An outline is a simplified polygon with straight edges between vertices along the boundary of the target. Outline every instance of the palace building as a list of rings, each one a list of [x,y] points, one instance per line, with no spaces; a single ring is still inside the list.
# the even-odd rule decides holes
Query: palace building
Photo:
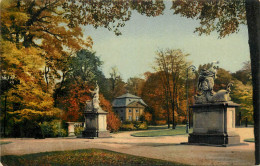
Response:
[[[118,115],[122,122],[123,121],[139,121],[140,117],[143,113],[146,106],[147,106],[145,102],[139,97],[131,94],[129,93],[127,93],[123,95],[118,97],[113,101],[112,105],[114,112]]]

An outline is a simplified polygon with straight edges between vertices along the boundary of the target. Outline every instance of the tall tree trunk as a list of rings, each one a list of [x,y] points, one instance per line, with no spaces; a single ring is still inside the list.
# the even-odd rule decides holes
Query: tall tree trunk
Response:
[[[259,79],[260,75],[259,75],[260,49],[260,1],[258,0],[246,0],[246,11],[248,28],[249,44],[250,49],[251,67],[252,72],[253,92],[253,97],[254,117],[254,125],[255,145],[255,164],[258,165],[260,164],[260,150],[259,146],[260,136],[260,121],[260,116],[259,97],[260,93],[259,88]]]
[[[46,93],[48,90],[49,80],[48,79],[49,67],[45,66],[44,74],[47,86],[46,89]]]

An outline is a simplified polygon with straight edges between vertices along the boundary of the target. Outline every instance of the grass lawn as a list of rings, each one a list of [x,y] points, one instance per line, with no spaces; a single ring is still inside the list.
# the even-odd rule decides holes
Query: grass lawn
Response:
[[[0,145],[2,145],[11,143],[13,142],[7,141],[0,141]]]
[[[87,149],[85,150],[62,151],[52,152],[48,152],[18,156],[2,156],[1,161],[3,165],[13,166],[18,165],[56,165],[54,166],[61,165],[184,165],[178,163],[170,162],[162,160],[148,158],[135,156],[106,150],[98,149]]]
[[[182,125],[183,126],[176,126],[176,129],[163,129],[152,131],[148,131],[135,133],[131,134],[131,136],[140,137],[149,137],[166,136],[182,135],[186,135],[187,134],[186,131],[186,126]],[[192,131],[192,129],[189,129],[190,134]]]
[[[254,138],[249,138],[247,139],[243,140],[246,142],[255,142]]]

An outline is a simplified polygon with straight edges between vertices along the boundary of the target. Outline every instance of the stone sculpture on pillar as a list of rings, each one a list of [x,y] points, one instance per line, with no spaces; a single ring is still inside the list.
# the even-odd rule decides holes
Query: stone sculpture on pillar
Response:
[[[202,69],[199,75],[199,80],[198,85],[199,95],[198,93],[195,97],[195,103],[197,104],[223,102],[227,102],[231,100],[229,96],[230,90],[231,92],[230,88],[232,85],[232,83],[229,83],[227,86],[226,90],[219,90],[217,93],[213,91],[214,83],[215,78],[216,80],[217,68],[217,67],[213,62],[208,70]]]
[[[85,122],[86,126],[85,130],[82,132],[82,136],[85,137],[89,138],[100,137],[110,137],[109,131],[107,131],[107,119],[106,117],[108,113],[102,110],[102,109],[99,104],[100,104],[99,97],[99,87],[97,83],[96,82],[96,87],[93,91],[89,90],[92,94],[92,100],[86,102],[86,107],[84,111]]]
[[[239,135],[235,133],[235,108],[239,106],[239,105],[231,101],[229,96],[230,90],[232,83],[228,83],[226,90],[220,90],[217,92],[213,92],[214,82],[215,78],[216,80],[217,68],[216,63],[211,63],[209,70],[202,69],[199,75],[198,86],[199,93],[194,97],[196,103],[190,108],[193,108],[193,133],[190,134],[188,142],[198,144],[210,144],[226,146],[236,144],[240,144],[240,139]]]
[[[92,103],[94,110],[98,110],[100,108],[99,103],[100,105],[99,96],[99,87],[96,81],[96,88],[92,91],[91,89],[90,91],[93,97],[92,102]]]

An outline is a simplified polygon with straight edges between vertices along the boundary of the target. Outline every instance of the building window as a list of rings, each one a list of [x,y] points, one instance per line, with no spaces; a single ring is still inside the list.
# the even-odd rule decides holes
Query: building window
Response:
[[[140,112],[138,111],[140,110],[136,110],[136,113]]]
[[[118,113],[117,109],[116,111],[115,111],[117,115]]]
[[[121,121],[123,121],[123,117],[121,117]]]
[[[132,120],[132,116],[129,116],[129,120],[131,121]]]
[[[139,116],[136,116],[136,121],[140,120],[139,119]]]
[[[130,114],[131,112],[131,110],[129,109]]]
[[[124,110],[121,110],[121,114],[123,111]]]

